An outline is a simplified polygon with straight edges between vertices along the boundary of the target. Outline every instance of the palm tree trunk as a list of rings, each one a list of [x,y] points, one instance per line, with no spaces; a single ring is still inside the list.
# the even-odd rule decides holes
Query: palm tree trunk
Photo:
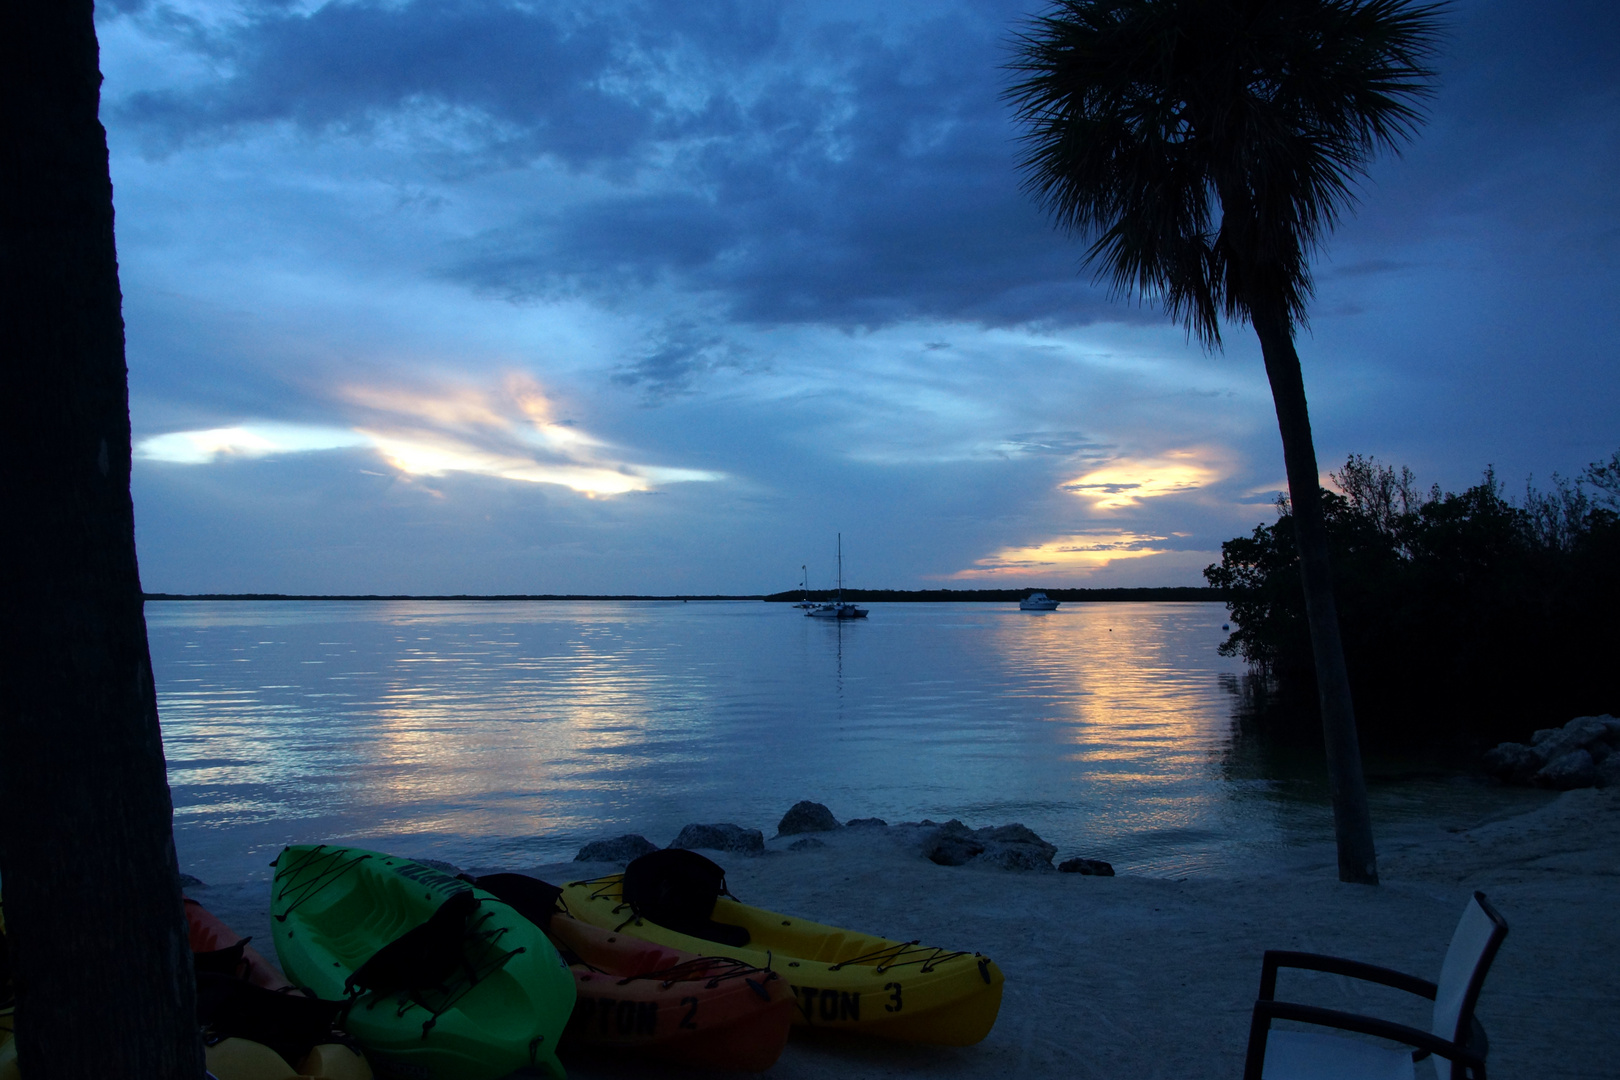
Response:
[[[135,555],[127,381],[106,138],[98,119],[100,74],[91,0],[10,0],[0,11],[0,298],[5,388],[0,397],[0,503],[6,510],[8,555],[0,583],[7,605],[0,651],[0,867],[17,996],[16,1035],[21,1073],[31,1080],[96,1076],[199,1080],[205,1072],[193,1001],[194,985],[171,830],[172,819]]]
[[[1334,817],[1340,881],[1377,885],[1376,856],[1352,701],[1333,594],[1327,538],[1320,499],[1319,476],[1300,364],[1293,342],[1291,325],[1280,303],[1252,303],[1251,310],[1274,399],[1283,444],[1308,622],[1315,664]]]

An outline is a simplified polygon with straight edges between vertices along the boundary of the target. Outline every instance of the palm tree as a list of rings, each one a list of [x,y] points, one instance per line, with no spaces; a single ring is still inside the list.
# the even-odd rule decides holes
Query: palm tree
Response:
[[[0,647],[0,869],[4,875],[6,937],[0,943],[15,972],[16,1038],[22,1072],[32,1080],[95,1076],[201,1080],[206,1066],[194,1005],[194,979],[171,826],[172,816],[139,583],[131,495],[131,434],[108,150],[98,113],[100,77],[92,0],[11,0],[0,7],[0,327],[4,327],[4,394],[0,394],[0,502],[6,509],[6,557],[0,564],[0,593],[7,601]]]
[[[1307,257],[1353,200],[1352,185],[1380,149],[1397,149],[1419,123],[1418,101],[1431,92],[1440,5],[1404,0],[1059,0],[1015,38],[1014,84],[1006,91],[1023,129],[1025,186],[1064,229],[1093,238],[1085,256],[1118,293],[1156,299],[1209,349],[1220,348],[1220,320],[1250,322],[1259,338],[1282,437],[1321,705],[1341,880],[1376,884],[1376,860],[1354,717],[1335,609],[1319,497],[1319,476],[1294,334],[1313,290]]]

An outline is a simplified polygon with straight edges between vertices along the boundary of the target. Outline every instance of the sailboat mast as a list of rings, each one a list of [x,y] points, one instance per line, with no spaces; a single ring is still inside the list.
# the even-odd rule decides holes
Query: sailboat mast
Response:
[[[842,574],[841,551],[841,532],[837,534],[837,586],[838,598],[841,603],[842,600]]]

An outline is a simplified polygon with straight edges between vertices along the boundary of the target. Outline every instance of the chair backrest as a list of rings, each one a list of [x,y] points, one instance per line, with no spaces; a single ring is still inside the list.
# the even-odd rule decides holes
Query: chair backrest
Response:
[[[1487,900],[1483,893],[1475,892],[1465,910],[1449,946],[1438,981],[1431,1032],[1447,1040],[1465,1042],[1470,1034],[1474,1010],[1485,976],[1508,930],[1505,920]]]

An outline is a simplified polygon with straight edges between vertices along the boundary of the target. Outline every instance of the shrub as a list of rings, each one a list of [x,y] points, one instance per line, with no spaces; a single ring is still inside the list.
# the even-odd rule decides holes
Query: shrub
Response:
[[[1413,475],[1355,455],[1332,478],[1339,491],[1323,490],[1342,634],[1363,741],[1376,747],[1460,738],[1476,742],[1525,737],[1536,728],[1561,724],[1574,715],[1620,710],[1620,451],[1608,463],[1593,463],[1573,483],[1554,474],[1550,492],[1528,486],[1521,502],[1508,500],[1492,470],[1462,493],[1418,492]],[[1288,504],[1280,499],[1278,521],[1222,545],[1222,563],[1203,572],[1211,585],[1230,590],[1234,630],[1220,651],[1241,657],[1275,689],[1274,708],[1261,713],[1262,721],[1281,733],[1315,734],[1315,678]]]

